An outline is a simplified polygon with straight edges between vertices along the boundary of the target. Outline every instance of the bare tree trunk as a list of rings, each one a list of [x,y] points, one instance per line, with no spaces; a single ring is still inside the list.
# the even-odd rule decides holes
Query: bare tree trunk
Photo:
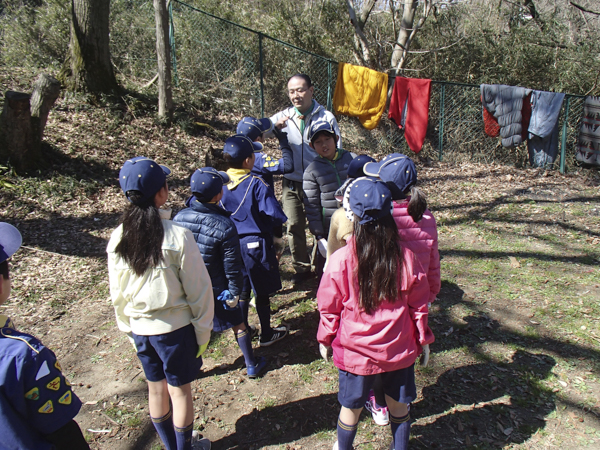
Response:
[[[368,67],[373,67],[373,63],[369,47],[369,43],[364,31],[365,24],[377,0],[367,0],[361,4],[361,8],[357,13],[355,9],[353,0],[347,0],[348,11],[351,23],[353,26],[355,31],[354,40],[354,51],[357,62],[361,65]]]
[[[58,80],[50,76],[44,74],[40,74],[33,86],[33,92],[31,98],[31,111],[33,138],[41,142],[49,113],[60,93],[61,86]]]
[[[394,68],[398,66],[402,59],[405,59],[406,50],[408,49],[407,45],[412,31],[417,8],[418,4],[418,0],[405,0],[400,29],[392,55],[391,64]]]
[[[173,110],[171,68],[169,37],[169,20],[167,8],[165,0],[154,0],[155,17],[156,27],[156,44],[158,63],[158,76],[159,104],[158,117],[170,123],[173,115]]]
[[[423,0],[423,14],[417,23],[415,23],[415,15],[419,4],[418,0],[406,0],[404,4],[403,17],[402,15],[401,25],[391,59],[391,65],[395,70],[396,75],[403,68],[406,63],[410,45],[415,35],[424,24],[432,9],[434,3],[430,0]]]
[[[68,56],[60,79],[71,90],[95,93],[117,93],[119,89],[111,62],[109,44],[109,22],[110,0],[71,0],[72,8],[71,33]]]

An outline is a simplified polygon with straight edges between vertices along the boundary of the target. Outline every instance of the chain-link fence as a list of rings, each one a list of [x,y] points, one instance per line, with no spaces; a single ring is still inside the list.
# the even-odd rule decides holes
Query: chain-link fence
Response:
[[[154,16],[154,10],[152,1],[129,0],[111,1],[110,32],[112,61],[119,72],[132,79],[151,80],[157,73],[156,40],[156,28]]]
[[[171,39],[175,93],[177,100],[236,112],[240,115],[269,116],[290,105],[286,90],[286,81],[292,75],[300,72],[309,74],[315,87],[315,99],[332,111],[333,95],[337,79],[337,62],[301,49],[292,45],[200,10],[178,0],[170,0]],[[453,162],[503,162],[525,167],[528,160],[526,144],[512,149],[502,147],[498,138],[488,137],[484,132],[479,85],[474,85],[433,81],[432,86],[427,135],[421,156]],[[113,27],[112,39],[119,39],[132,36],[132,27],[136,38],[123,54],[114,55],[115,63],[120,70],[139,77],[152,78],[156,72],[154,17],[152,2],[130,2],[131,7],[139,8],[139,23]],[[377,153],[400,152],[411,154],[403,135],[403,131],[384,115],[378,127],[370,131],[363,128],[357,119],[338,115],[345,148],[358,153]],[[561,158],[556,161],[553,167],[563,170],[576,166],[575,151],[584,96],[567,95],[559,118]]]

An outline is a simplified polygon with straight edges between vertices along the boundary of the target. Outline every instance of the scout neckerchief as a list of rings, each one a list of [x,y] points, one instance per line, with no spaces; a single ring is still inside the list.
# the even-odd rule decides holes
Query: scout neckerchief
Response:
[[[299,111],[295,106],[294,109],[298,115],[298,116],[300,120],[300,132],[302,136],[304,135],[305,125],[305,118],[313,111],[315,104],[315,102],[313,98],[310,108],[304,113],[304,114]]]

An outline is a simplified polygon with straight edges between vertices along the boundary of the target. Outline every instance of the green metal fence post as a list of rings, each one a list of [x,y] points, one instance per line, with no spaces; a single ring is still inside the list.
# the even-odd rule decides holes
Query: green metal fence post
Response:
[[[264,83],[263,60],[263,34],[259,32],[258,34],[259,42],[259,60],[260,82],[260,86],[261,108],[261,117],[265,117],[265,111],[264,88]]]
[[[173,71],[173,78],[175,86],[178,86],[178,80],[177,63],[175,41],[175,35],[174,28],[173,15],[172,2],[169,2],[169,36],[171,51],[171,55]]]
[[[440,104],[440,110],[439,141],[439,160],[442,161],[443,159],[443,144],[444,122],[444,113],[445,91],[445,84],[441,83]]]
[[[568,121],[569,111],[570,98],[568,95],[566,99],[565,110],[565,115],[563,124],[561,145],[560,166],[560,173],[565,174],[566,156],[566,142]]]

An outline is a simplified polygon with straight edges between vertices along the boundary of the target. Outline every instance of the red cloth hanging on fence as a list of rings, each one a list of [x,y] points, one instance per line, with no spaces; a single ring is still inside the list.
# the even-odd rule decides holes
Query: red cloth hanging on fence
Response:
[[[523,106],[521,111],[522,115],[522,137],[523,141],[528,140],[528,130],[531,118],[532,113],[531,98],[532,93],[528,94],[523,101]]]
[[[404,128],[405,132],[404,136],[410,149],[417,153],[422,149],[426,134],[428,122],[428,115],[431,92],[431,79],[417,79],[401,77],[396,77],[391,98],[388,117],[394,121],[400,128]]]
[[[487,135],[491,137],[495,137],[499,136],[500,132],[500,127],[496,118],[484,107],[483,108],[484,131]]]

